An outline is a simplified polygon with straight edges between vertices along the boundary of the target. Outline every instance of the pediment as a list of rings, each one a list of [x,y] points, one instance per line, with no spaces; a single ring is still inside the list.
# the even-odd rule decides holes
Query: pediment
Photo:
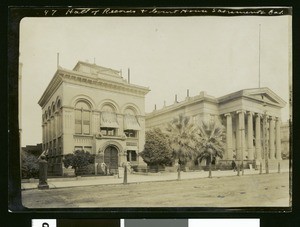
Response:
[[[284,107],[286,104],[286,102],[275,93],[268,88],[257,88],[259,89],[254,89],[244,90],[243,95],[245,97],[247,97],[251,99],[254,99],[261,102],[266,102],[264,103],[275,105],[280,107]]]

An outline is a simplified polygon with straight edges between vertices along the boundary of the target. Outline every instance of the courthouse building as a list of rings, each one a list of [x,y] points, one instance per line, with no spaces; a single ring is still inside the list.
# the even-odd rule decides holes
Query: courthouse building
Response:
[[[76,65],[73,70],[58,68],[38,103],[42,107],[43,149],[48,155],[48,164],[49,174],[58,175],[63,175],[65,170],[62,162],[63,156],[76,150],[84,150],[96,155],[96,163],[95,168],[97,168],[97,163],[106,163],[112,173],[117,173],[119,166],[128,161],[133,165],[141,165],[145,164],[137,154],[143,150],[145,141],[145,95],[149,92],[148,88],[132,84],[128,81],[122,78],[121,72],[113,69],[102,67],[97,65],[79,61]]]
[[[187,96],[184,101],[178,102],[176,96],[174,104],[169,106],[165,106],[161,109],[157,110],[156,108],[150,113],[146,115],[146,129],[150,129],[154,127],[159,127],[164,128],[172,119],[177,117],[181,114],[190,117],[193,123],[200,123],[200,121],[208,121],[212,120],[217,121],[225,126],[226,136],[226,147],[223,159],[228,161],[235,160],[247,160],[250,162],[260,162],[264,159],[263,146],[263,116],[266,116],[267,122],[265,126],[267,134],[266,133],[269,160],[281,160],[282,156],[281,139],[281,122],[280,118],[281,114],[281,109],[287,104],[281,98],[268,88],[264,88],[244,89],[218,98],[208,95],[204,92],[200,92],[200,94],[194,97]]]

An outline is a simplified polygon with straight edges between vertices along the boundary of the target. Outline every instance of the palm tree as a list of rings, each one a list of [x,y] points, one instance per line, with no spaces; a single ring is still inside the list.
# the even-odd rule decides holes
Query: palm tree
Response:
[[[222,158],[223,156],[225,142],[223,141],[225,140],[224,127],[216,122],[215,121],[211,121],[207,122],[202,121],[202,123],[199,127],[199,134],[198,149],[198,153],[197,158],[199,163],[203,160],[207,160],[209,163],[209,178],[213,177],[212,176],[211,169],[212,161],[218,157]]]
[[[196,149],[195,149],[197,133],[197,128],[190,122],[190,118],[183,115],[179,115],[179,117],[174,119],[173,120],[173,121],[168,124],[166,129],[167,133],[167,136],[170,143],[170,145],[173,151],[173,157],[178,160],[178,180],[180,180],[180,172],[183,165],[194,157]]]

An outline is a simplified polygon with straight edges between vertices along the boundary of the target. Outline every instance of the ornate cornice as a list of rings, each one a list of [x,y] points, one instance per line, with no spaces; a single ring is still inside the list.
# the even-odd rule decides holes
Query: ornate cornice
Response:
[[[152,112],[146,114],[146,118],[149,118],[164,114],[164,113],[168,113],[169,111],[173,111],[182,108],[184,108],[189,105],[193,105],[196,103],[204,102],[204,101],[216,104],[217,106],[217,101],[214,97],[210,96],[206,96],[198,95],[199,96],[191,97],[190,97],[181,102],[176,103],[169,106],[165,106],[161,109],[157,110],[155,110]]]
[[[78,85],[92,87],[115,92],[125,94],[129,94],[144,97],[150,90],[149,88],[132,84],[127,83],[126,81],[118,77],[118,81],[101,78],[98,78],[94,76],[90,76],[86,75],[83,73],[64,69],[59,71],[59,74],[63,81],[69,83]]]
[[[43,108],[47,103],[52,96],[61,84],[63,82],[61,76],[60,78],[59,73],[58,75],[59,70],[57,70],[54,76],[48,85],[42,96],[38,102],[39,105]]]
[[[98,78],[97,76],[75,71],[59,68],[56,72],[42,96],[38,102],[39,105],[43,108],[61,84],[63,82],[83,86],[91,87],[114,92],[122,94],[128,94],[141,97],[143,97],[151,90],[147,87],[145,87],[127,83],[124,79],[120,78],[116,78],[111,80],[103,78]]]

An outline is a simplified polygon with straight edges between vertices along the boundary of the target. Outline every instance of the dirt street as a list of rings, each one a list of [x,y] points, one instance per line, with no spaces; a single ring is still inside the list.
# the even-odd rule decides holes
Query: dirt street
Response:
[[[59,208],[92,207],[102,208],[111,207],[289,207],[289,173],[272,173],[272,174],[252,175],[207,178],[177,181],[155,182],[133,183],[125,185],[121,184],[109,185],[87,186],[83,187],[42,190],[28,190],[22,191],[22,199],[24,207],[33,208]]]

